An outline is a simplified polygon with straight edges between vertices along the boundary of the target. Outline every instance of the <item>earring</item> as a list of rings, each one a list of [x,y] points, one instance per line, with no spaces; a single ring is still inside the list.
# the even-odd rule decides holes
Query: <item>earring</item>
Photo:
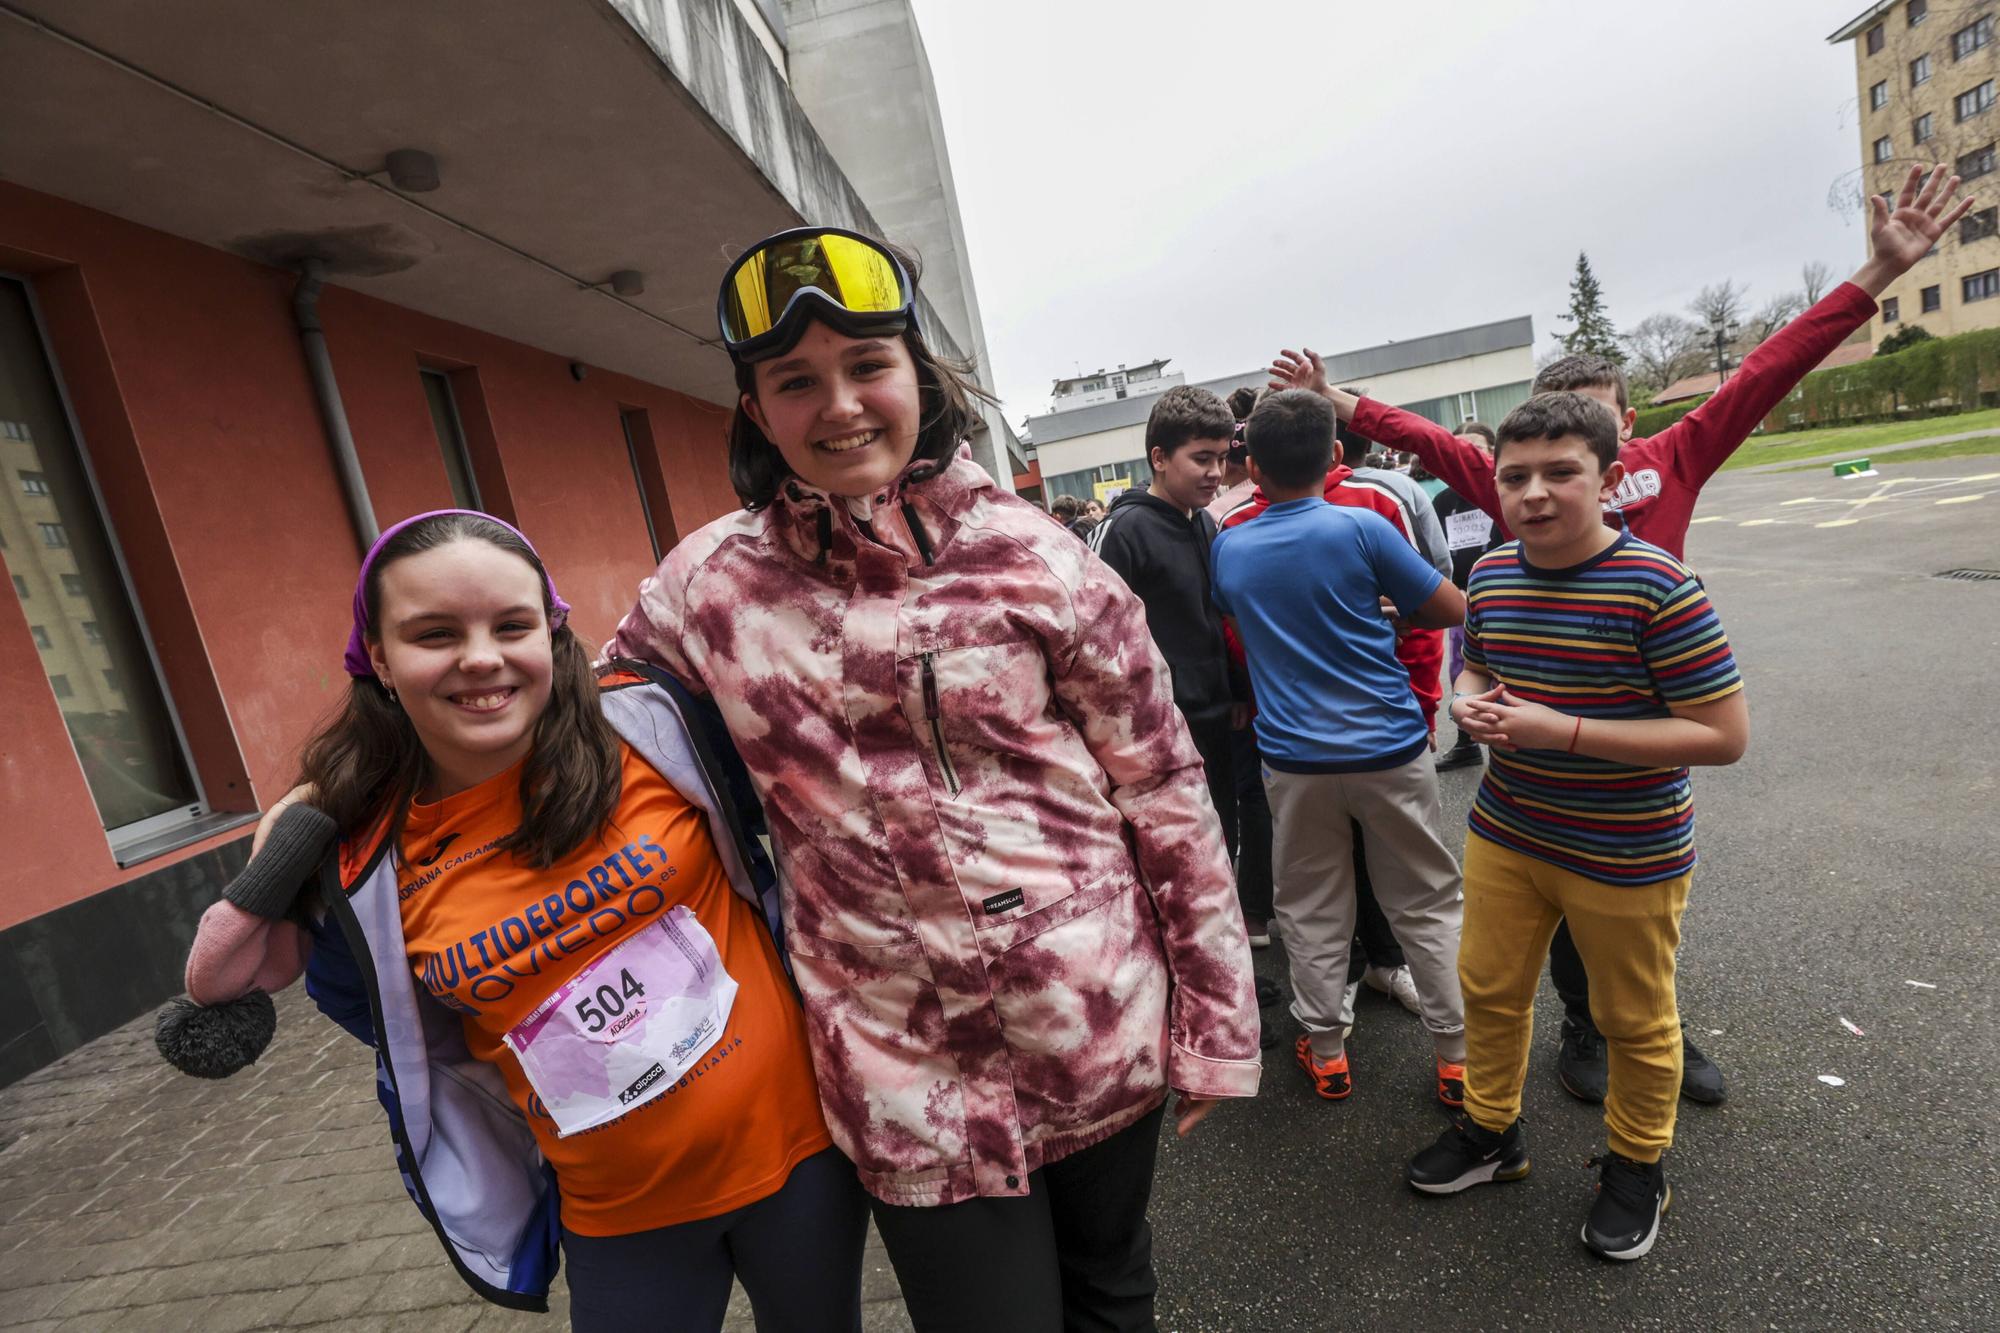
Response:
[[[399,702],[397,692],[386,678],[380,678],[380,684],[392,702]]]

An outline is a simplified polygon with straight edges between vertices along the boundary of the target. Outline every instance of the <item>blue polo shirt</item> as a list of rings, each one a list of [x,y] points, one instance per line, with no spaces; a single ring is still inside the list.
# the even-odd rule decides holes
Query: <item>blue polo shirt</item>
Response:
[[[1245,649],[1257,703],[1256,737],[1266,763],[1275,770],[1298,773],[1368,772],[1400,767],[1425,751],[1429,735],[1404,665],[1396,659],[1394,629],[1381,613],[1379,599],[1387,596],[1406,617],[1426,602],[1444,579],[1391,524],[1376,514],[1310,497],[1273,505],[1253,520],[1222,532],[1213,549],[1215,600],[1234,621]]]

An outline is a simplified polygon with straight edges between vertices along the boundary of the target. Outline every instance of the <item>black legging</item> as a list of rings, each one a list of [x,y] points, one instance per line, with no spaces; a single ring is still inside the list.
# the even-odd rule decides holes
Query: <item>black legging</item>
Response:
[[[1571,1023],[1587,1027],[1594,1026],[1589,1010],[1589,981],[1583,962],[1575,946],[1566,920],[1560,922],[1551,942],[1549,959],[1551,980],[1563,1004],[1566,1017]]]
[[[615,1333],[640,1328],[721,1329],[735,1277],[748,1294],[760,1333],[860,1333],[861,1255],[866,1233],[866,1199],[851,1161],[831,1147],[795,1165],[783,1186],[766,1198],[719,1216],[622,1236],[590,1237],[563,1230],[563,1251],[568,1275],[571,1327],[579,1333]]]

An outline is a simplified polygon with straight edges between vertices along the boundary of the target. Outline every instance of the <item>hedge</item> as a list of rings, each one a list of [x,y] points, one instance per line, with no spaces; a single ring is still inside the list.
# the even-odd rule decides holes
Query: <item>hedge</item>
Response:
[[[1638,412],[1632,433],[1635,438],[1648,438],[1658,434],[1679,420],[1707,400],[1706,395],[1698,399],[1642,408]]]
[[[1905,417],[1949,414],[1978,408],[2000,393],[2000,327],[1922,341],[1892,354],[1811,373],[1763,422],[1763,429],[1773,432]]]

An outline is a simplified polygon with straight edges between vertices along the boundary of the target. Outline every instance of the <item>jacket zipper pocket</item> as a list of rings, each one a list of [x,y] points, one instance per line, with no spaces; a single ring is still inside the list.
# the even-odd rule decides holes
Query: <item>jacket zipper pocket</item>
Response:
[[[933,654],[926,652],[921,657],[921,682],[925,714],[929,724],[941,772],[949,792],[954,798],[960,794],[960,785],[948,753],[942,728],[938,689],[933,666]]]

